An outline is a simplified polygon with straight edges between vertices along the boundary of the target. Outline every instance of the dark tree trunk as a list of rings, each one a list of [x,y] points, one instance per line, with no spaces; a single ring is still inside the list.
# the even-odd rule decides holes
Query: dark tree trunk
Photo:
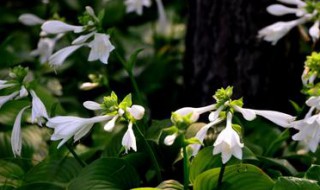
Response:
[[[270,109],[288,111],[290,105],[288,99],[303,101],[300,94],[301,84],[300,78],[303,68],[304,57],[299,54],[299,34],[296,27],[289,35],[279,41],[276,46],[272,46],[270,43],[261,41],[257,37],[258,30],[274,22],[293,18],[274,17],[266,12],[266,7],[271,4],[277,2],[272,0],[189,0],[189,19],[186,40],[185,70],[186,98],[185,103],[194,106],[204,105],[212,101],[212,96],[216,89],[230,85],[234,86],[234,93],[236,97],[244,97],[246,107]]]

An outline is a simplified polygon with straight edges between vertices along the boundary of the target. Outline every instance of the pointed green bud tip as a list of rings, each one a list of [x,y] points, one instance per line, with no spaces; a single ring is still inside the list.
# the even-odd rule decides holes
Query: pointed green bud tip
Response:
[[[319,53],[315,52],[311,52],[313,53],[309,56],[308,55],[305,63],[305,66],[309,68],[311,72],[315,71],[319,73],[320,71],[320,51]]]
[[[9,74],[10,77],[19,81],[19,82],[23,82],[24,79],[28,73],[29,69],[27,68],[25,68],[21,66],[17,66],[13,68]]]
[[[119,105],[120,108],[124,110],[125,110],[132,105],[132,95],[130,94],[128,94],[122,101]]]
[[[110,96],[105,96],[103,99],[102,107],[104,111],[105,110],[107,114],[110,113],[117,112],[119,106],[118,105],[118,99],[117,95],[113,92],[112,91]]]
[[[218,106],[217,107],[221,106],[222,105],[227,101],[230,100],[233,93],[233,87],[229,86],[226,88],[222,88],[217,90],[213,97],[216,101]]]

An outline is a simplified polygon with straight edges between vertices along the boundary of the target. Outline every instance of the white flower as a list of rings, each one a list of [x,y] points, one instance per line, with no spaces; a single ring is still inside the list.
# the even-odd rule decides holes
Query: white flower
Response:
[[[295,119],[296,118],[292,116],[281,112],[265,110],[260,110],[248,109],[242,108],[238,106],[233,106],[234,110],[241,113],[245,119],[250,121],[254,119],[255,119],[256,115],[258,115],[265,118],[278,125],[286,128],[289,127],[290,127],[291,121],[292,123]]]
[[[299,130],[300,131],[296,134],[292,136],[292,139],[296,141],[301,141],[307,145],[310,151],[315,152],[317,149],[318,145],[320,141],[320,119],[319,114],[313,116],[305,118],[305,119],[293,122],[292,125],[294,128]]]
[[[83,106],[88,109],[91,110],[95,111],[96,110],[101,110],[102,109],[101,104],[98,103],[93,101],[87,101],[83,103]]]
[[[152,6],[151,5],[151,1],[149,0],[126,0],[125,3],[126,7],[127,5],[126,12],[128,13],[132,12],[136,12],[138,15],[142,15],[143,11],[143,6],[148,7]]]
[[[143,117],[145,113],[145,111],[144,107],[143,107],[139,105],[133,105],[130,107],[128,107],[126,111],[129,112],[132,117],[137,120],[141,120]]]
[[[317,96],[311,96],[306,102],[306,104],[310,107],[316,107],[319,111],[320,109],[320,96],[316,97]]]
[[[100,60],[102,63],[107,64],[110,53],[110,52],[114,50],[114,47],[109,40],[110,36],[105,34],[95,33],[94,36],[94,40],[89,43],[88,45],[91,49],[90,53],[89,54],[88,61],[93,61]]]
[[[41,25],[41,29],[45,32],[49,34],[56,34],[63,33],[67,32],[72,31],[76,33],[79,33],[83,31],[84,29],[84,27],[82,26],[78,26],[67,24],[61,21],[53,20],[48,21],[44,22],[42,26]]]
[[[19,91],[16,91],[14,92],[9,95],[4,96],[0,96],[0,108],[6,103],[11,100],[15,98],[15,97],[19,95]]]
[[[306,5],[306,3],[300,0],[277,0],[280,2],[292,5],[295,5],[299,7],[302,7]]]
[[[72,54],[72,53],[84,45],[71,45],[73,46],[69,46],[62,49],[58,51],[51,56],[50,56],[49,60],[49,64],[55,66],[59,66],[63,64],[66,58]]]
[[[23,112],[28,108],[30,107],[28,106],[20,110],[20,111],[16,117],[13,128],[11,136],[11,144],[13,153],[15,157],[17,156],[21,156],[22,141],[21,128],[21,120]]]
[[[119,115],[115,115],[112,119],[105,124],[104,129],[105,131],[110,132],[114,129],[115,125],[116,122],[119,117]]]
[[[19,92],[19,97],[22,98],[28,96],[28,92],[26,88],[23,86],[21,86],[21,88]]]
[[[129,122],[128,128],[122,139],[122,144],[125,149],[125,153],[128,153],[129,150],[132,149],[135,151],[137,151],[136,140],[135,135],[134,135],[132,127],[133,123],[131,122]]]
[[[43,24],[45,21],[37,16],[33,14],[27,13],[25,14],[23,14],[19,16],[18,20],[25,25],[26,25],[30,26]]]
[[[319,32],[320,34],[319,25],[319,21],[316,21],[313,26],[309,29],[309,33],[312,38],[314,42],[318,40],[319,38]]]
[[[215,109],[215,104],[207,106],[198,108],[188,107],[181,108],[175,111],[174,113],[180,115],[180,116],[184,116],[191,115],[190,120],[192,121],[190,122],[195,122],[199,119],[200,115],[206,112],[208,112]]]
[[[99,86],[99,83],[85,82],[86,83],[82,83],[80,87],[81,90],[91,90]]]
[[[287,7],[283,5],[278,4],[275,4],[271,5],[267,7],[267,11],[271,14],[277,16],[281,16],[287,14],[297,14],[295,15],[300,16],[304,14],[304,13],[303,9],[293,8]]]
[[[279,39],[280,39],[284,36],[294,27],[305,22],[310,18],[306,17],[303,17],[296,20],[291,21],[287,22],[277,22],[264,28],[260,30],[259,29],[258,36],[259,38],[263,38],[264,40],[272,43],[272,45],[275,45]]]
[[[202,127],[197,133],[195,137],[196,137],[202,144],[204,140],[207,133],[208,129],[221,122],[222,120],[223,119],[216,118],[216,120],[209,123]],[[201,147],[201,144],[192,144],[191,147],[193,151],[192,155],[195,156],[199,151]]]
[[[232,119],[232,114],[229,112],[227,115],[227,121],[226,128],[223,130],[221,132],[218,136],[214,144],[213,154],[215,155],[221,153],[222,160],[223,164],[227,163],[228,162],[232,155],[239,159],[242,159],[242,149],[244,145],[240,142],[240,138],[237,132],[233,130],[231,121]]]
[[[168,146],[171,146],[174,142],[178,134],[176,133],[174,133],[174,134],[166,136],[166,138],[164,140],[164,144]]]
[[[209,121],[213,122],[217,120],[221,111],[224,109],[224,106],[220,106],[217,110],[214,111],[209,114]]]
[[[48,119],[48,121],[46,125],[51,128],[54,128],[54,132],[52,136],[51,135],[51,140],[55,141],[58,140],[63,140],[59,143],[58,148],[59,148],[73,136],[74,136],[74,141],[77,141],[88,133],[91,129],[95,123],[109,120],[113,117],[111,116],[105,115],[107,116],[98,116],[90,118],[83,118],[71,116],[59,116],[52,118]]]
[[[18,84],[12,83],[8,83],[8,81],[4,80],[0,80],[0,90],[3,89],[17,85]]]
[[[30,93],[32,97],[32,111],[31,122],[33,123],[37,122],[38,124],[38,125],[42,126],[41,118],[45,118],[48,119],[48,115],[46,109],[46,108],[43,103],[33,90],[30,90]]]

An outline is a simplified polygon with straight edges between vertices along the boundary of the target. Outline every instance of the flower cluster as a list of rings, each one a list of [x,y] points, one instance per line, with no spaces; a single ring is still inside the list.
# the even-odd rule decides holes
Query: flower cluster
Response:
[[[216,140],[214,144],[213,155],[221,153],[222,161],[224,163],[228,162],[232,155],[239,159],[242,159],[242,149],[244,145],[241,140],[239,132],[241,131],[233,127],[232,120],[234,112],[239,112],[246,120],[250,121],[256,118],[257,114],[258,115],[278,125],[286,128],[290,127],[291,122],[296,118],[287,114],[275,111],[262,110],[258,110],[243,108],[241,107],[243,106],[242,99],[234,100],[230,99],[233,93],[233,87],[228,87],[225,89],[220,89],[215,93],[214,97],[217,103],[215,104],[200,108],[182,108],[174,112],[172,119],[173,123],[179,122],[188,125],[195,122],[199,119],[199,115],[207,112],[211,112],[209,115],[209,123],[204,126],[197,132],[196,137],[201,144],[204,139],[209,128],[213,127],[222,122],[226,119],[226,127],[221,131]],[[193,150],[193,157],[197,154],[202,145],[199,144],[192,144],[191,146]],[[166,137],[165,142],[168,145],[172,144],[173,135],[171,135]],[[174,137],[178,136],[178,129]],[[180,118],[178,120],[175,118]]]
[[[0,96],[0,107],[11,100],[15,99],[15,100],[27,97],[30,93],[32,99],[31,106],[29,105],[21,109],[16,117],[13,128],[12,132],[11,139],[12,148],[14,156],[21,155],[22,140],[21,133],[21,119],[23,114],[25,110],[31,107],[31,122],[36,123],[41,126],[43,122],[42,118],[49,118],[47,113],[46,108],[41,100],[37,95],[34,90],[27,88],[30,81],[25,80],[28,73],[28,69],[19,66],[12,69],[11,73],[8,75],[12,78],[9,80],[0,80],[0,90],[6,89],[11,94],[3,96]]]
[[[77,141],[87,134],[91,129],[95,123],[101,122],[105,122],[104,129],[105,131],[110,132],[113,130],[116,125],[116,122],[122,119],[128,122],[128,128],[122,139],[122,144],[125,149],[126,154],[130,149],[137,151],[136,140],[133,130],[133,125],[137,120],[141,120],[143,118],[145,110],[142,106],[138,105],[132,105],[131,95],[126,96],[119,104],[117,95],[113,91],[110,96],[104,97],[104,100],[102,104],[95,102],[91,101],[87,101],[83,103],[84,107],[90,110],[100,111],[102,115],[89,118],[84,118],[72,116],[58,116],[48,119],[47,126],[54,129],[54,132],[50,139],[54,141],[61,140],[58,146],[58,148],[68,141],[69,139],[73,137],[74,141]]]
[[[284,22],[285,21],[280,21],[266,27],[262,29],[258,32],[258,38],[262,38],[266,41],[271,42],[274,46],[277,42],[277,41],[287,34],[292,28],[298,25],[303,24],[309,21],[313,21],[314,23],[310,29],[309,28],[309,33],[313,40],[314,41],[318,40],[320,31],[319,26],[320,12],[320,2],[311,0],[305,2],[300,0],[278,0],[278,1],[289,5],[296,6],[296,8],[288,7],[281,4],[274,4],[267,7],[267,11],[271,14],[276,16],[280,16],[288,14],[295,14],[298,18],[295,20]]]

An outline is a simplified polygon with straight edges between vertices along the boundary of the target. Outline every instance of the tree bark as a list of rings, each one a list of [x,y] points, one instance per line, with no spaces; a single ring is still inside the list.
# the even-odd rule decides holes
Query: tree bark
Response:
[[[277,21],[293,19],[295,17],[276,17],[269,14],[265,11],[267,6],[276,2],[271,0],[189,0],[189,18],[187,30],[184,78],[186,86],[185,92],[185,103],[194,106],[205,105],[212,101],[212,96],[217,89],[230,85],[234,86],[234,93],[235,97],[243,97],[246,107],[280,110],[287,111],[290,107],[288,99],[292,99],[300,102],[304,99],[300,96],[301,82],[300,77],[302,73],[304,57],[299,52],[299,34],[297,28],[291,31],[289,35],[282,39],[274,46],[257,38],[258,30]]]

